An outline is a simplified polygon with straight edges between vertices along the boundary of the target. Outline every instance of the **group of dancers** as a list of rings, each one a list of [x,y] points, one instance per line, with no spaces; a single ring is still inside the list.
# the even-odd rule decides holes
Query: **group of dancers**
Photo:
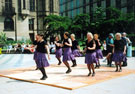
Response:
[[[56,58],[57,58],[59,62],[58,65],[59,65],[63,62],[67,68],[67,69],[66,73],[70,73],[72,71],[71,67],[76,67],[77,65],[76,58],[74,57],[78,57],[82,56],[82,53],[86,53],[85,56],[85,63],[87,64],[88,72],[89,70],[88,76],[92,75],[92,77],[95,76],[95,68],[98,68],[100,67],[100,64],[99,59],[102,59],[103,57],[102,51],[101,48],[101,43],[98,37],[99,37],[98,34],[94,34],[94,35],[90,32],[87,33],[87,38],[85,46],[86,46],[84,50],[81,51],[78,41],[75,39],[75,35],[73,34],[70,35],[68,32],[65,32],[64,35],[64,40],[62,41],[60,41],[60,39],[57,35],[54,42],[56,46],[56,50],[55,55],[56,53]],[[48,59],[50,59],[49,47],[48,46],[46,40],[45,42],[42,34],[38,34],[36,37],[36,39],[33,43],[34,47],[35,47],[34,58],[35,61],[37,66],[37,69],[39,69],[43,75],[41,79],[41,80],[45,80],[47,77],[47,75],[44,67],[50,66],[49,65],[48,61],[46,57],[46,52],[48,56]],[[122,62],[126,59],[125,56],[126,50],[125,43],[124,45],[122,38],[121,40],[121,35],[120,33],[116,33],[115,38],[116,36],[116,40],[114,41],[113,50],[113,55],[112,60],[115,62],[116,66],[116,73],[117,71],[121,72],[122,70],[121,66],[121,62]],[[70,68],[68,61],[72,61],[73,63],[73,64]],[[62,54],[63,56],[62,60],[61,61]],[[95,63],[95,67],[94,66]],[[119,65],[119,69],[118,67]]]

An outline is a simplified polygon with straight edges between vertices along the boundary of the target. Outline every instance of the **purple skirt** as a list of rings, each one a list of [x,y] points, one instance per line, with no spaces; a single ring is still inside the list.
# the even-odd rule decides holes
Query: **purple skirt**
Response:
[[[96,52],[92,52],[94,53],[86,53],[85,58],[85,63],[87,64],[91,64],[99,62],[98,61],[96,57]]]
[[[58,49],[57,49],[55,54],[56,56],[56,58],[60,58],[62,55],[62,48]]]
[[[45,67],[49,66],[48,60],[47,59],[45,53],[43,53],[37,52],[37,66],[38,68]]]
[[[103,55],[101,49],[97,49],[96,52],[96,57],[99,59],[103,59]]]
[[[78,51],[80,50],[76,49],[74,50],[72,50],[72,55],[73,53],[74,57],[79,57],[83,55]]]
[[[35,51],[34,54],[33,58],[36,62],[37,58],[37,51]]]
[[[69,48],[64,48],[63,61],[64,62],[66,62],[70,60],[75,60],[74,54],[73,56],[70,46]]]
[[[122,54],[124,53],[120,51],[116,52],[114,52],[112,59],[112,61],[119,63],[125,61],[127,61],[126,55]]]

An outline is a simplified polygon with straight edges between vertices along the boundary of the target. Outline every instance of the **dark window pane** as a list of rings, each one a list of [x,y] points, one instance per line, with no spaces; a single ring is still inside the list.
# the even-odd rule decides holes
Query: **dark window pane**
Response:
[[[23,0],[23,9],[26,9],[26,4],[25,0]]]
[[[8,17],[6,17],[4,21],[4,29],[7,30],[14,30],[14,22],[12,18]]]

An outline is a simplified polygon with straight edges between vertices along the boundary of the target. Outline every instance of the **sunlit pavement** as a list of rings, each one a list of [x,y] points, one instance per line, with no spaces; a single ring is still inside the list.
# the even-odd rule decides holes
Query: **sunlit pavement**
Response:
[[[33,83],[26,82],[14,80],[2,77],[0,77],[0,94],[135,94],[135,74],[130,74],[130,75],[117,78],[103,82],[78,89],[74,90],[67,90],[59,88]],[[17,68],[21,68],[35,66],[35,63],[33,59],[33,54],[2,54],[4,55],[0,55],[0,70],[4,70]],[[134,69],[135,71],[135,57],[130,57],[132,58],[128,58],[128,67],[124,67],[130,69]],[[51,60],[48,62],[51,64],[53,64],[58,62],[53,54],[52,56],[51,54]],[[84,64],[84,57],[79,57],[81,58],[77,58],[77,63],[80,64]],[[102,67],[103,66],[106,66],[106,63],[101,62]]]

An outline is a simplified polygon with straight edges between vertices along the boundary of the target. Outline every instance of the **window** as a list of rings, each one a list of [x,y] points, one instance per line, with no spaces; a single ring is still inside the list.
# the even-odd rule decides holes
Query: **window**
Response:
[[[12,18],[8,17],[6,17],[4,21],[4,29],[7,30],[14,30],[14,22]]]
[[[49,3],[50,7],[50,13],[53,13],[54,9],[53,11],[53,0],[49,0],[50,4]]]
[[[110,0],[106,0],[106,8],[110,7],[111,5],[111,1]]]
[[[26,9],[26,4],[25,0],[23,0],[23,9]]]
[[[89,4],[89,0],[86,0],[86,4]]]
[[[70,18],[73,18],[73,11],[74,10],[70,11]]]
[[[89,8],[90,10],[89,6],[90,5],[86,6],[86,13],[89,13]]]
[[[34,19],[29,19],[29,30],[34,30]]]
[[[21,0],[18,0],[18,12],[21,12]]]
[[[80,14],[80,10],[78,8],[76,11],[76,15]]]
[[[131,13],[131,12],[135,11],[134,9],[135,5],[133,5],[134,4],[134,1],[133,0],[127,0],[127,13]],[[133,6],[134,6],[134,7]]]
[[[30,11],[35,11],[35,0],[30,0]]]
[[[101,1],[97,1],[97,6],[100,7],[101,7]]]
[[[79,7],[80,5],[80,0],[76,0],[76,7]]]
[[[63,4],[63,0],[60,0],[60,4]]]
[[[73,9],[74,5],[73,1],[70,2],[70,6],[71,8],[69,9]]]
[[[63,5],[61,5],[60,8],[60,13],[64,12],[63,11]]]
[[[12,9],[12,0],[5,0],[5,10],[7,11],[11,11]]]
[[[116,8],[121,9],[121,0],[116,0]]]

